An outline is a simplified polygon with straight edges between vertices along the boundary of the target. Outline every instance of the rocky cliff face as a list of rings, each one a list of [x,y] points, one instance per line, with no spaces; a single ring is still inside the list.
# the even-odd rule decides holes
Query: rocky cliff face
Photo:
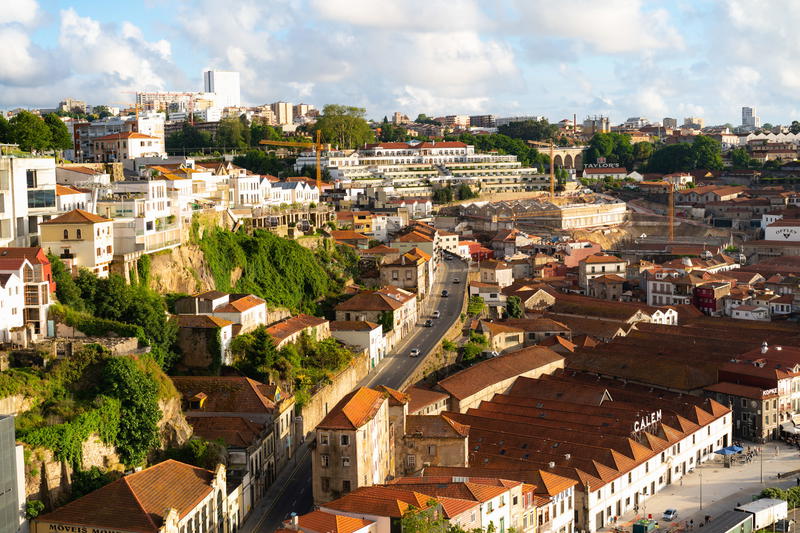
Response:
[[[214,281],[199,247],[192,244],[185,244],[167,253],[152,256],[150,282],[151,288],[163,294],[173,292],[192,293],[214,289]]]
[[[51,450],[43,448],[26,450],[25,477],[26,498],[42,500],[49,509],[59,506],[70,499],[73,471],[72,465],[55,459]],[[179,398],[158,401],[162,412],[162,417],[158,424],[161,436],[161,449],[181,445],[191,437],[192,430],[182,413]],[[81,470],[87,470],[95,466],[104,471],[124,472],[126,468],[122,463],[114,447],[104,444],[96,434],[92,434],[82,445],[82,457]]]

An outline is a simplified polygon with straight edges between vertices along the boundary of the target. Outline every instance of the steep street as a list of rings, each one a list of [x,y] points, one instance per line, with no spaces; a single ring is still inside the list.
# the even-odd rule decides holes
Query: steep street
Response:
[[[424,364],[425,357],[437,344],[445,333],[460,316],[463,299],[467,286],[467,265],[461,260],[454,259],[449,261],[442,261],[437,272],[432,294],[423,305],[419,320],[413,334],[404,339],[359,385],[371,387],[382,385],[398,388],[414,371],[418,365]],[[240,529],[242,533],[265,533],[273,531],[293,512],[301,515],[313,509],[313,497],[311,487],[311,454],[306,444],[297,451],[296,463],[291,463],[278,478],[261,502],[256,506]],[[433,327],[423,327],[425,320],[431,317],[434,310],[440,310],[441,318],[433,320]],[[420,356],[414,359],[408,355],[412,348],[420,349]],[[441,297],[441,291],[447,289],[450,295],[445,298]],[[452,283],[457,278],[461,283]]]

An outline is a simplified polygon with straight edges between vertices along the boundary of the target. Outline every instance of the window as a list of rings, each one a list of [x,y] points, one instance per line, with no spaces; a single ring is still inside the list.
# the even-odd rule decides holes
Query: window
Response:
[[[27,192],[28,200],[28,208],[42,208],[55,207],[55,190],[31,190]]]
[[[351,484],[350,480],[343,480],[342,483],[342,492],[347,493],[351,491]]]
[[[324,433],[320,435],[320,444],[323,445],[328,445],[329,441],[329,437],[327,433]]]
[[[408,467],[412,468],[416,466],[416,456],[414,455],[409,454],[406,458],[406,463]]]
[[[27,188],[33,188],[37,187],[37,171],[29,169],[26,170],[26,174]]]
[[[344,456],[346,457],[342,457],[342,466],[345,467],[349,467],[350,465],[350,457]]]
[[[329,463],[329,455],[325,454],[321,454],[320,456],[321,466],[324,467],[328,467]]]
[[[69,233],[67,229],[63,230],[63,238],[64,240],[68,240],[69,238]]]
[[[511,504],[516,506],[518,503],[518,497],[516,496],[514,496]]]
[[[76,238],[78,239],[82,239],[82,231],[81,229],[77,229],[76,232]]]
[[[340,445],[343,446],[347,446],[350,444],[350,440],[349,435],[341,435],[340,438]]]
[[[429,445],[428,448],[428,455],[436,455],[436,445]]]

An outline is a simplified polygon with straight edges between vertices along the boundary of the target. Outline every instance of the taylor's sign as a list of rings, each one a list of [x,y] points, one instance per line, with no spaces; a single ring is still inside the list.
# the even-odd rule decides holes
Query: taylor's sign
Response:
[[[633,426],[634,432],[638,432],[646,429],[656,424],[661,421],[662,417],[662,412],[660,409],[645,416],[640,419],[635,421]]]
[[[594,163],[584,164],[584,168],[614,168],[618,167],[618,164],[614,163],[597,162],[599,163]]]
[[[787,240],[797,235],[797,229],[793,228],[780,228],[782,229],[777,229],[775,233],[779,236],[780,236]]]

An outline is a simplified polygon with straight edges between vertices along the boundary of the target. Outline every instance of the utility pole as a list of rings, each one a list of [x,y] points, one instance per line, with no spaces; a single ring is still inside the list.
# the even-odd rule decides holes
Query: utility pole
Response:
[[[700,503],[699,507],[701,511],[703,508],[703,493],[702,488],[703,490],[703,485],[702,468],[699,468],[700,488]]]

